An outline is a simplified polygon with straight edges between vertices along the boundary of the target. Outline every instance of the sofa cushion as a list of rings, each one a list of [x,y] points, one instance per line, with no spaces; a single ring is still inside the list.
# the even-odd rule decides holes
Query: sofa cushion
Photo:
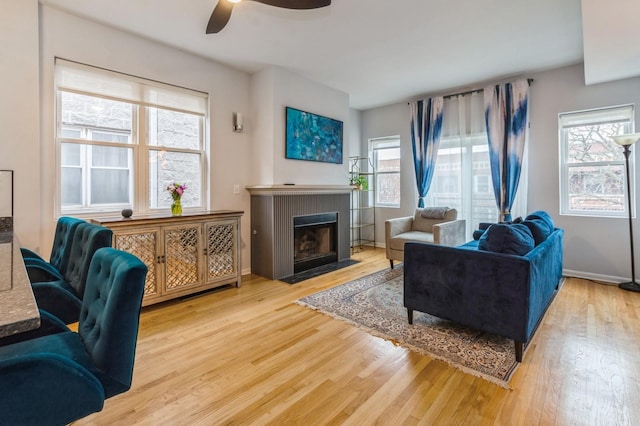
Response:
[[[534,239],[529,228],[522,224],[514,224],[510,225],[504,224],[494,224],[487,229],[479,240],[478,245],[478,249],[488,251],[523,256],[535,247]]]
[[[392,250],[396,250],[403,251],[405,243],[410,241],[415,242],[419,242],[434,243],[434,238],[433,233],[427,232],[410,231],[410,232],[401,233],[392,238],[388,243]]]

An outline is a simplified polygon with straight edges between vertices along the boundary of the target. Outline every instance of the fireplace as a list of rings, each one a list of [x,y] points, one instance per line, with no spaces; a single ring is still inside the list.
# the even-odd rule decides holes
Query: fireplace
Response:
[[[336,237],[337,213],[326,213],[322,214],[308,215],[294,217],[294,273],[305,271],[320,266],[337,262],[338,258],[337,252]]]
[[[314,268],[324,262],[340,263],[350,258],[349,218],[351,186],[345,185],[266,185],[247,187],[251,194],[251,273],[271,279],[281,279],[295,275],[304,268]],[[316,245],[319,253],[311,254],[310,244]],[[298,238],[298,250],[293,248]],[[298,258],[302,262],[295,262]]]

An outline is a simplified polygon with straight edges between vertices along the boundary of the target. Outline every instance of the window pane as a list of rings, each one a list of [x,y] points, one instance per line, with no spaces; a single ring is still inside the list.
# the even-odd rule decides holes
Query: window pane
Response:
[[[81,130],[76,128],[63,127],[61,133],[61,137],[65,138],[74,139],[80,139],[81,137]]]
[[[162,146],[174,148],[199,150],[201,142],[201,124],[202,118],[197,115],[171,111],[155,108],[148,108],[149,114],[149,128],[150,140],[149,142],[151,146]]]
[[[633,126],[634,109],[632,105],[568,113],[559,114],[561,157],[561,214],[581,214],[597,216],[624,216],[628,208],[628,201],[626,197],[625,164],[624,150],[610,138],[613,136],[632,132]],[[634,183],[633,158],[631,156],[629,165],[632,187]]]
[[[390,137],[370,140],[373,162],[373,166],[376,172],[374,185],[375,189],[375,202],[377,205],[393,207],[400,205],[400,158],[401,154],[400,147],[400,140],[396,137]]]
[[[65,92],[61,92],[61,123],[71,125],[106,130],[113,130],[120,135],[119,138],[126,138],[126,143],[131,143],[130,137],[132,126],[133,108],[132,104],[72,93]],[[113,142],[113,134],[105,133],[102,134],[107,139],[100,139],[101,134],[97,132],[97,134],[92,136],[92,140],[100,140],[109,142]],[[87,132],[83,137],[88,140],[91,135]],[[71,137],[77,137],[76,134]]]
[[[376,186],[377,193],[377,204],[385,205],[399,205],[400,201],[400,173],[391,173],[389,174],[378,174]]]
[[[568,146],[567,149],[567,163],[575,163],[610,161],[624,161],[623,150],[614,142],[609,137],[624,133],[623,123],[605,123],[605,124],[581,126],[568,128],[567,133]]]
[[[129,134],[111,132],[101,131],[95,131],[95,130],[91,132],[91,140],[98,141],[112,142],[125,143],[129,143]]]
[[[130,149],[126,148],[120,148],[101,146],[92,146],[92,166],[97,167],[107,167],[128,168],[129,161]]]
[[[400,149],[398,146],[397,148],[383,149],[376,149],[377,167],[377,172],[399,171],[400,167]]]
[[[448,138],[445,147],[441,146],[438,151],[435,174],[428,195],[428,205],[435,206],[447,206],[458,210],[458,217],[466,218],[468,231],[477,230],[480,222],[498,222],[498,217],[492,184],[488,148],[486,135],[474,138]]]
[[[571,166],[568,170],[569,194],[569,209],[576,210],[596,212],[625,212],[625,195],[624,184],[625,173],[623,165],[609,165],[600,167],[588,166]]]
[[[200,154],[160,151],[151,151],[149,155],[150,172],[149,173],[150,179],[149,183],[150,191],[150,208],[169,208],[172,202],[172,198],[166,189],[169,184],[173,183],[186,184],[187,189],[181,199],[183,207],[200,207],[203,205],[202,196],[202,186],[201,161]]]
[[[61,146],[61,161],[63,166],[81,166],[81,153],[82,147],[81,145],[64,143]]]
[[[129,190],[130,174],[129,170],[109,169],[91,169],[91,205],[104,204],[130,204]]]
[[[61,172],[61,196],[62,206],[82,205],[82,169],[70,167],[62,167]]]

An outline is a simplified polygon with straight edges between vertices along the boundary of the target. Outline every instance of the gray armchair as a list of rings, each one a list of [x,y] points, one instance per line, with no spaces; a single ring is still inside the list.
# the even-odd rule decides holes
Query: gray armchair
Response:
[[[394,266],[393,260],[404,261],[404,244],[409,241],[416,242],[424,242],[448,246],[457,246],[466,242],[466,224],[464,219],[457,220],[457,210],[444,207],[432,207],[434,208],[417,209],[414,216],[391,219],[385,221],[385,235],[386,257],[389,258],[391,270]]]

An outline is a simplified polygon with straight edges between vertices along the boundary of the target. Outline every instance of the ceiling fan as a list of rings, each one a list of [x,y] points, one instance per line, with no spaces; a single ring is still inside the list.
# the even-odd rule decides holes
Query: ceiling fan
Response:
[[[219,0],[209,20],[206,30],[206,34],[217,33],[225,27],[229,20],[233,9],[234,3],[238,3],[243,0]],[[281,8],[302,10],[307,9],[313,9],[325,7],[331,5],[331,0],[249,0],[252,1]]]

